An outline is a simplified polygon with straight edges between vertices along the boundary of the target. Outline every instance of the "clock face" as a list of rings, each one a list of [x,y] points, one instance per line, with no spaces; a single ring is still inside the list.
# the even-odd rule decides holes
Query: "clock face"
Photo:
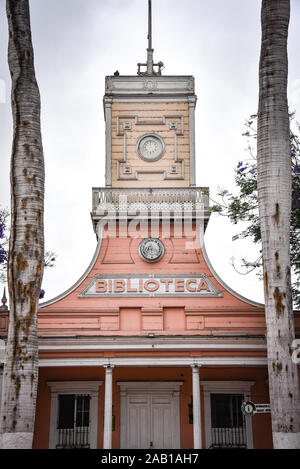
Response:
[[[137,152],[141,158],[147,161],[156,161],[161,158],[164,152],[165,148],[164,142],[162,138],[157,135],[152,134],[148,134],[139,138],[137,145]]]
[[[147,261],[148,262],[155,262],[161,259],[164,253],[164,246],[162,242],[158,239],[156,238],[146,238],[140,243],[139,250],[140,255],[142,259]]]

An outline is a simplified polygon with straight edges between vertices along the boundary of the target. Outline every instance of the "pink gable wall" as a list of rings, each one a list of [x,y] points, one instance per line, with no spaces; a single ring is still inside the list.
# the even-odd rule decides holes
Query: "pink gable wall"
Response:
[[[165,253],[161,260],[153,264],[143,261],[137,251],[142,238],[109,238],[103,239],[100,250],[87,276],[72,290],[41,306],[38,315],[39,335],[53,334],[100,335],[147,335],[150,331],[161,335],[206,335],[218,333],[232,333],[265,334],[264,310],[262,305],[258,305],[234,294],[224,286],[219,278],[214,276],[205,258],[205,253],[200,249],[186,249],[186,238],[163,238]],[[127,297],[83,298],[77,297],[97,274],[112,275],[164,274],[184,276],[190,274],[205,274],[222,296],[218,297],[158,297]],[[0,331],[4,336],[8,323],[8,313],[3,311],[0,318]],[[300,315],[296,311],[295,316],[296,329],[300,328]]]
[[[109,238],[103,239],[99,253],[87,277],[72,291],[52,302],[41,306],[39,313],[39,334],[54,333],[77,333],[91,335],[119,335],[146,334],[150,331],[156,331],[162,334],[208,334],[225,331],[256,333],[264,333],[265,325],[263,308],[234,295],[224,287],[212,273],[201,249],[186,249],[187,238],[162,238],[165,248],[165,253],[162,259],[155,263],[149,263],[142,260],[137,250],[142,238]],[[148,277],[152,274],[164,274],[184,276],[184,275],[205,274],[217,290],[223,294],[219,297],[180,297],[170,296],[129,297],[81,298],[77,296],[89,285],[96,274],[108,275],[133,275],[144,274]]]

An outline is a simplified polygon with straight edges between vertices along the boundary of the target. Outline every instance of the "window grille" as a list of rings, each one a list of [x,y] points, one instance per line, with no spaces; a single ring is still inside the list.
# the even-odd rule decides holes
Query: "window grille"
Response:
[[[243,400],[243,395],[237,394],[211,394],[211,423],[212,441],[211,448],[247,448],[246,428],[245,419],[241,411],[241,407]]]
[[[81,394],[62,394],[58,396],[59,405],[58,410],[57,437],[56,449],[82,449],[90,447],[90,396]]]

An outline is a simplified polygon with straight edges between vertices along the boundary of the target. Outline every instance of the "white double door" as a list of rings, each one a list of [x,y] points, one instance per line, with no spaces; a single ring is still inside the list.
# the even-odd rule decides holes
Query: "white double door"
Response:
[[[179,408],[179,390],[162,389],[161,383],[157,387],[150,382],[148,382],[148,389],[127,389],[127,392],[121,392],[121,448],[138,449],[145,449],[149,448],[158,449],[171,449],[180,448],[180,431]]]

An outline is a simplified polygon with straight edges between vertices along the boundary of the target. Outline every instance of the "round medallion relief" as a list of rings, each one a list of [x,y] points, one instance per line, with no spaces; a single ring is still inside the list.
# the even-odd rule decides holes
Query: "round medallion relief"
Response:
[[[140,243],[139,248],[139,253],[142,259],[148,262],[155,262],[161,259],[164,254],[164,246],[163,244],[159,239],[155,238],[146,238]]]

